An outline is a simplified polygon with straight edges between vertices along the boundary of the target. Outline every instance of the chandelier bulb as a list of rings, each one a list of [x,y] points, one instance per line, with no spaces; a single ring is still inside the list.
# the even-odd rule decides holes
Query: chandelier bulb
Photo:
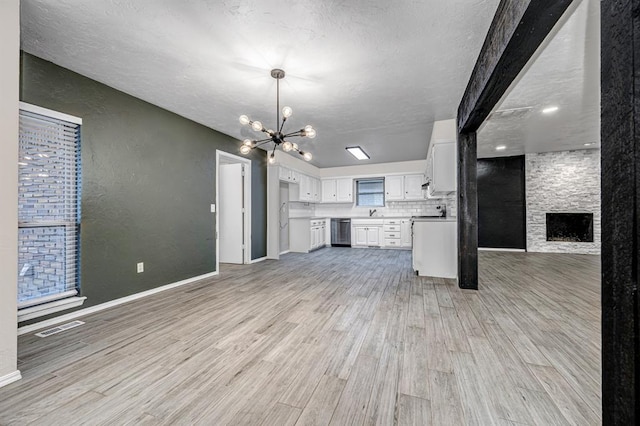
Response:
[[[270,129],[268,129],[267,132],[270,136],[273,136],[275,134],[274,130]]]
[[[255,131],[259,131],[263,130],[263,127],[261,122],[259,121],[255,121],[251,123],[252,129]]]
[[[243,141],[243,145],[247,146],[252,147],[253,143],[250,139],[244,139]]]
[[[287,141],[285,141],[284,143],[283,141],[282,147],[283,151],[288,152],[292,150],[293,149],[293,145],[291,142]]]
[[[292,114],[292,108],[288,106],[284,106],[282,110],[282,114],[284,118],[289,118]]]
[[[299,148],[297,144],[296,143],[292,143],[292,149],[296,151],[299,151]]]
[[[250,119],[245,115],[241,115],[239,118],[239,120],[242,125],[246,125],[250,123]]]
[[[246,155],[251,151],[251,147],[247,145],[242,145],[240,149],[240,152],[245,155]]]
[[[316,133],[315,129],[311,128],[309,130],[305,130],[305,136],[311,139],[315,138],[316,137]]]
[[[313,160],[312,159],[312,154],[310,152],[306,152],[302,153],[301,151],[302,157],[303,155],[304,160],[309,161]]]
[[[275,163],[275,157],[273,152],[269,157],[268,161],[270,165]]]

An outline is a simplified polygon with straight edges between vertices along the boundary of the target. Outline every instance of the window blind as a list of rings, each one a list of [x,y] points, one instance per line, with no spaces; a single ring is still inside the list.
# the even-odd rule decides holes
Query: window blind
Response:
[[[379,207],[384,206],[384,178],[376,178],[374,179],[360,179],[356,181],[357,199],[357,205],[360,206]]]
[[[79,287],[80,178],[80,124],[25,110],[20,110],[18,207],[19,227],[18,250],[18,308],[22,309],[77,295]]]

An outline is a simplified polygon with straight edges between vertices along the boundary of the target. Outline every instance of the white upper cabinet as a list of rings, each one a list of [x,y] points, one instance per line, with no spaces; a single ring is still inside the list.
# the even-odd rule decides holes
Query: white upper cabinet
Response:
[[[337,202],[353,202],[353,178],[340,178],[336,180],[337,182]]]
[[[322,179],[322,202],[324,203],[337,202],[337,181],[334,179]]]
[[[336,179],[322,179],[322,203],[348,203],[353,201],[353,178],[338,178]]]
[[[404,176],[385,176],[385,201],[400,201],[404,200]]]
[[[386,201],[407,201],[424,199],[422,188],[423,181],[424,179],[422,174],[413,174],[409,175],[403,175],[385,176],[385,197]]]
[[[404,200],[417,200],[424,199],[422,185],[424,182],[424,176],[421,174],[415,174],[413,175],[406,175],[404,178],[404,187],[405,193]]]
[[[457,190],[457,175],[456,152],[456,142],[450,142],[434,144],[430,150],[430,158],[428,161],[428,169],[431,173],[431,181],[429,187],[429,197],[445,196]]]

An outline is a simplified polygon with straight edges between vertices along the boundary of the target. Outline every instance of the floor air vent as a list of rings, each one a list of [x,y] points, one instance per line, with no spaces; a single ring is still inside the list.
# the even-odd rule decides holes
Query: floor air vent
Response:
[[[36,336],[41,337],[45,337],[62,332],[81,325],[85,324],[84,322],[80,321],[74,321],[69,323],[58,326],[35,334]]]

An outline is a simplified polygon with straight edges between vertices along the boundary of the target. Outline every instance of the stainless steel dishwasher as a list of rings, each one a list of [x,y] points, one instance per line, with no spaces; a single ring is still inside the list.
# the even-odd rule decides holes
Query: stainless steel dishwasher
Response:
[[[331,218],[331,246],[336,247],[351,247],[351,219],[345,218]]]

